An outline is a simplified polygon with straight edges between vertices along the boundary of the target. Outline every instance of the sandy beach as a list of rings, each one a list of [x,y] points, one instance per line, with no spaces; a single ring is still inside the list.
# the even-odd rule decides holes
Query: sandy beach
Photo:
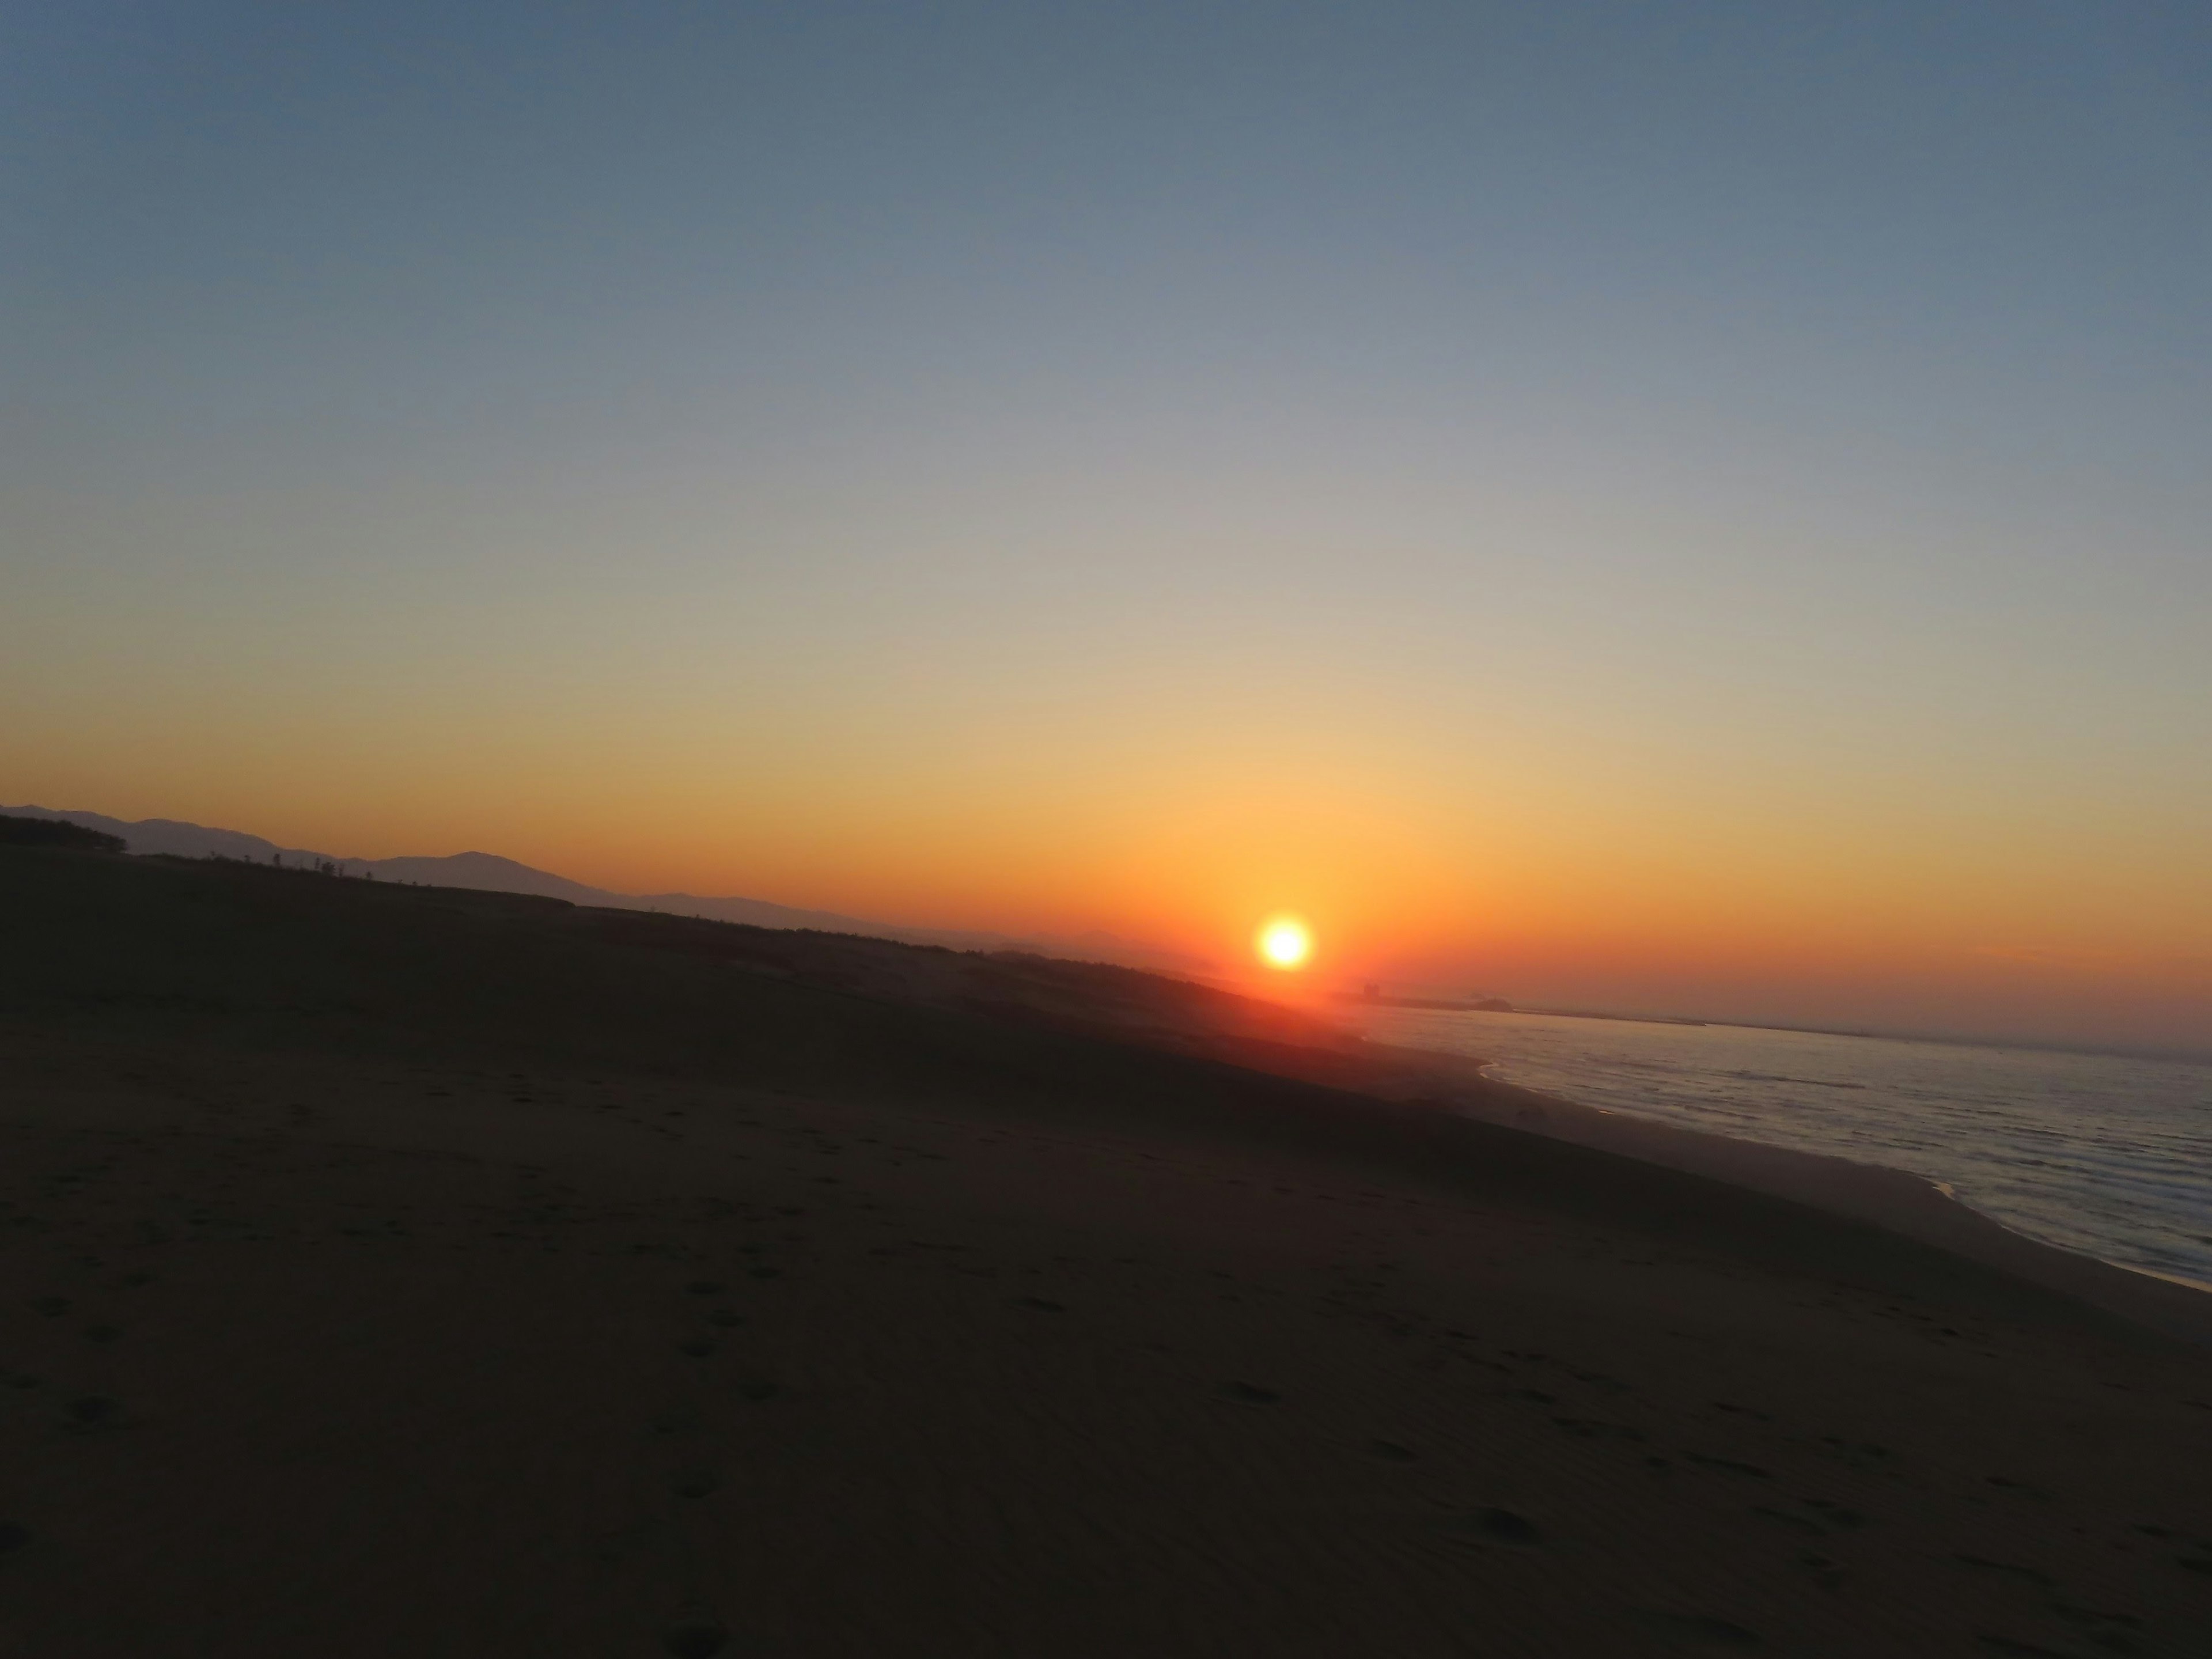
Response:
[[[213,865],[0,850],[0,1651],[38,1656],[939,1654],[2190,1655],[2212,1625],[2212,1298],[2031,1245],[1899,1177],[1614,1121],[1482,1083],[1463,1066],[1370,1049],[1302,1015],[1145,975]]]

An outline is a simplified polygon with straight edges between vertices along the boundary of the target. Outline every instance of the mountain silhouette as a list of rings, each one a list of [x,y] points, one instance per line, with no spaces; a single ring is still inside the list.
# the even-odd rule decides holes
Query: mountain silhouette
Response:
[[[991,932],[910,927],[741,896],[704,896],[679,892],[635,895],[599,889],[493,854],[474,850],[449,855],[365,859],[282,846],[249,833],[162,818],[128,822],[87,810],[0,805],[0,815],[58,820],[118,837],[130,854],[228,859],[331,870],[336,874],[426,885],[534,895],[592,907],[656,912],[781,929],[811,930],[965,950],[1019,951],[1177,973],[1206,972],[1213,963],[1093,930],[1077,937],[1013,936]]]

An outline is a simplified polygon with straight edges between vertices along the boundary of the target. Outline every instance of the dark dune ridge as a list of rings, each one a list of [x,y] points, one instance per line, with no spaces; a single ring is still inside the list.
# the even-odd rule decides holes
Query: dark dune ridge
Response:
[[[63,1654],[1413,1653],[2188,1654],[2212,1617],[2212,1363],[2078,1283],[1933,1246],[1905,1198],[1885,1227],[1778,1196],[1804,1172],[1714,1181],[1679,1144],[1632,1158],[1510,1127],[1521,1113],[1571,1113],[1437,1062],[1372,1050],[1294,1012],[1140,973],[227,866],[0,848],[0,1143],[7,1151],[0,1224],[0,1650]]]
[[[0,815],[0,846],[39,848],[119,854],[126,850],[123,839],[60,819]]]
[[[750,897],[670,892],[626,894],[598,888],[493,854],[473,850],[453,854],[369,859],[281,846],[250,833],[169,819],[123,820],[86,810],[0,805],[0,817],[21,815],[25,822],[68,823],[109,837],[131,854],[264,863],[411,884],[554,897],[578,905],[705,918],[769,929],[811,930],[966,950],[1030,949],[1181,973],[1207,968],[1208,963],[1096,930],[1078,938],[1018,939],[995,933],[909,927],[792,907]]]

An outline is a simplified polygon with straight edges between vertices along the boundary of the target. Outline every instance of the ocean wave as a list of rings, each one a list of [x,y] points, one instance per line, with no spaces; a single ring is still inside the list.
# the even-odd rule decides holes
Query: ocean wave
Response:
[[[2212,1066],[2124,1058],[1714,1026],[1686,1028],[1492,1013],[1475,1018],[1443,1011],[1372,1010],[1370,1033],[1394,1044],[1482,1054],[1484,1074],[1609,1110],[1806,1151],[1901,1167],[1954,1190],[1963,1202],[2029,1236],[2118,1263],[2200,1283],[2212,1277]]]

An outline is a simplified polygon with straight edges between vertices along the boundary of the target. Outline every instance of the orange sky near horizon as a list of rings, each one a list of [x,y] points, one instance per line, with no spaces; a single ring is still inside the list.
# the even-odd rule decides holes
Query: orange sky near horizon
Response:
[[[1310,919],[1317,947],[1301,993],[1370,978],[1563,1005],[2212,1050],[2212,511],[2203,206],[2211,38],[2188,9],[1927,8],[649,8],[597,21],[550,7],[260,9],[210,0],[118,33],[100,8],[50,8],[2,65],[0,179],[14,212],[0,300],[0,800],[197,821],[346,856],[489,851],[616,890],[741,895],[908,925],[1127,938],[1248,967],[1255,924],[1278,909]]]
[[[305,723],[295,736],[251,729],[242,714],[228,775],[211,765],[209,746],[27,755],[19,736],[0,743],[12,794],[43,805],[185,818],[349,856],[489,850],[614,890],[735,894],[911,925],[1072,935],[1094,928],[1208,959],[1266,994],[1304,998],[1373,977],[1405,988],[1480,990],[1530,1003],[2192,1048],[2212,1026],[2212,970],[2203,894],[2176,893],[2175,865],[2086,866],[2063,836],[1988,838],[1969,813],[1944,837],[1863,801],[1850,818],[1779,810],[1757,819],[1693,780],[1669,790],[1637,775],[1592,779],[1567,766],[1509,770],[1496,754],[1475,777],[1394,777],[1377,755],[1307,750],[1304,767],[1250,732],[1250,761],[1193,767],[1188,756],[1101,769],[1096,749],[994,793],[979,773],[931,788],[919,769],[848,767],[793,778],[756,768],[746,781],[634,744],[536,757],[522,732],[501,757],[483,733],[450,734],[394,766]],[[1249,940],[1260,920],[1286,910],[1310,921],[1316,950],[1299,984],[1255,970]]]

